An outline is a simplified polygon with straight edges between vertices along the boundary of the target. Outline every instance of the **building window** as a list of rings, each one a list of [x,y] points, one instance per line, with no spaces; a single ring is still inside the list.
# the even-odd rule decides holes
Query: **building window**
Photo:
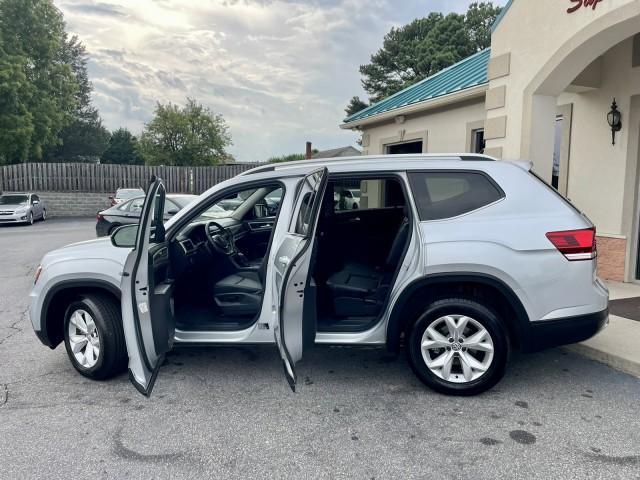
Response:
[[[484,153],[485,147],[484,128],[477,129],[473,129],[471,133],[471,152],[480,154]]]
[[[386,154],[406,154],[423,153],[423,143],[421,139],[417,141],[413,141],[394,144],[386,145]]]

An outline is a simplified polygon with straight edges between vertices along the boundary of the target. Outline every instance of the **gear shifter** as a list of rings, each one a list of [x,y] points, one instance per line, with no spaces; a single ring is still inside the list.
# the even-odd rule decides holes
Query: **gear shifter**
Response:
[[[234,256],[234,260],[239,266],[244,268],[249,266],[249,262],[246,257],[242,252],[238,251],[237,250]]]

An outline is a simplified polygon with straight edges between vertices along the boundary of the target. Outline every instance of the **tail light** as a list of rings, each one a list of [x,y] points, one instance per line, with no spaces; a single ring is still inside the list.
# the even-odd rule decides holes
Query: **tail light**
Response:
[[[570,261],[583,260],[590,260],[595,258],[597,254],[595,234],[595,228],[589,228],[585,229],[550,232],[546,234],[550,242]]]
[[[99,212],[96,217],[98,221],[102,221],[104,219],[103,214],[102,216]]]

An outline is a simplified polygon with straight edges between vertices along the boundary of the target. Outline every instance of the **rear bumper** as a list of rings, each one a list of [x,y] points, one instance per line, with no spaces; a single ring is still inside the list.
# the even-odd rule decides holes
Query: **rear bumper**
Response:
[[[104,237],[109,235],[109,231],[111,227],[111,223],[107,222],[103,220],[99,220],[96,224],[96,233],[97,237]]]
[[[531,322],[529,334],[522,341],[522,351],[527,352],[534,352],[549,348],[580,342],[591,338],[607,325],[609,316],[608,308],[601,311],[593,313],[551,320],[544,320]]]

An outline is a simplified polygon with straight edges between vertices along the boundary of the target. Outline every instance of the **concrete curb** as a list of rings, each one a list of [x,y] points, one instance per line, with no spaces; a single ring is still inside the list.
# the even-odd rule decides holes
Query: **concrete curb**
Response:
[[[614,353],[604,351],[600,349],[584,344],[577,344],[565,347],[567,350],[581,355],[592,360],[602,363],[615,369],[631,375],[640,378],[640,362],[632,360],[619,356]]]
[[[566,349],[634,376],[640,378],[640,322],[610,315],[609,324],[604,330],[594,337],[584,342],[565,347]]]

